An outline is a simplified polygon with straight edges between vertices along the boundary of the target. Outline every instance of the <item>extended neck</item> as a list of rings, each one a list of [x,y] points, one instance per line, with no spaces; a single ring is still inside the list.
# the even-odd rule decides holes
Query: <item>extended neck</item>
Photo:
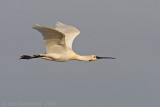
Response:
[[[88,61],[89,59],[89,57],[87,56],[83,56],[76,54],[74,55],[73,55],[71,59],[74,60],[84,61]]]

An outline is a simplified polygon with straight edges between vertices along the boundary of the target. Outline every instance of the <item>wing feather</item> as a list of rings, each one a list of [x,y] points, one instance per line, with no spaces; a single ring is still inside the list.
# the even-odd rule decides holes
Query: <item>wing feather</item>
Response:
[[[65,41],[65,35],[57,30],[53,28],[48,28],[43,26],[37,25],[33,26],[33,29],[35,29],[39,31],[41,33],[42,33],[44,41],[45,41],[45,44],[47,53],[49,53],[53,52],[54,48],[55,47],[62,46],[66,46]]]
[[[80,32],[76,27],[64,24],[60,22],[57,22],[55,28],[57,30],[61,32],[65,35],[65,42],[67,47],[72,49],[72,45],[73,41],[78,34],[80,34]]]

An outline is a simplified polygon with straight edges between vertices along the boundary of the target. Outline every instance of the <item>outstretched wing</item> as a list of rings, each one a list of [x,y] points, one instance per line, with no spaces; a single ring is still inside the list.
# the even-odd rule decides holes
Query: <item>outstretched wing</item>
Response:
[[[67,47],[72,49],[72,45],[73,41],[78,34],[80,34],[80,31],[76,28],[72,26],[64,24],[60,22],[57,22],[55,28],[57,30],[61,32],[65,35],[65,42]]]
[[[33,29],[35,29],[39,31],[41,33],[42,33],[44,41],[45,41],[45,44],[47,53],[52,53],[56,44],[58,46],[66,46],[65,41],[65,35],[57,30],[52,28],[48,28],[43,26],[37,25],[35,25],[34,27],[33,25]]]

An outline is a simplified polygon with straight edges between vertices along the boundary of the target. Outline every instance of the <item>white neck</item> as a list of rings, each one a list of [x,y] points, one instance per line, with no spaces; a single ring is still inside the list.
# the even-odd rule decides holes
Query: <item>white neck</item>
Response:
[[[76,54],[74,55],[73,55],[71,59],[75,60],[84,61],[89,61],[89,58],[91,57],[87,56],[83,56]]]

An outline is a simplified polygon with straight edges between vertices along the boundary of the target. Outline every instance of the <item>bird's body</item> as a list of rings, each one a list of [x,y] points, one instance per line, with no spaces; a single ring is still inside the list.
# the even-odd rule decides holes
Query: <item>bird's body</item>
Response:
[[[95,55],[82,56],[75,53],[72,49],[72,45],[73,41],[75,38],[80,32],[78,29],[72,26],[68,25],[58,22],[57,21],[55,28],[48,28],[43,26],[37,25],[36,25],[32,28],[35,29],[39,31],[43,36],[43,38],[45,42],[46,49],[46,53],[44,54],[38,54],[31,56],[25,55],[21,56],[20,60],[21,59],[25,59],[40,58],[52,61],[60,61],[62,62],[70,60],[88,61],[95,61],[95,60],[104,58],[107,59],[114,59],[116,58],[108,57],[98,57]]]

